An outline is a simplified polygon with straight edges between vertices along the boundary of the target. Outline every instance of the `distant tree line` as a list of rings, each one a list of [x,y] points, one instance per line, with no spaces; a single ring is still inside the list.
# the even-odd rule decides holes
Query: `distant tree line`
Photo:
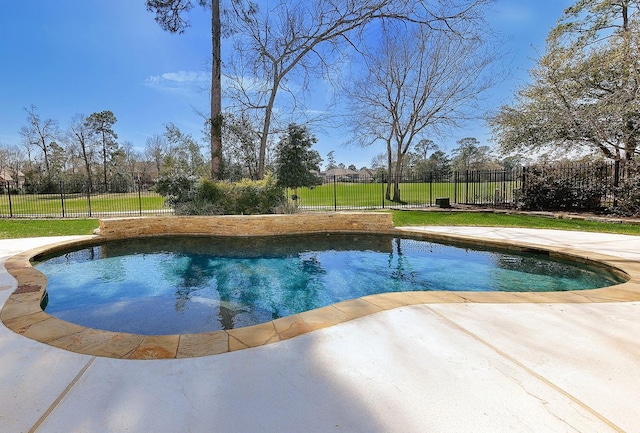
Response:
[[[41,117],[33,105],[26,109],[26,123],[20,130],[21,142],[13,145],[0,144],[0,174],[5,179],[12,179],[15,187],[31,192],[47,192],[56,189],[59,182],[63,181],[67,185],[76,185],[83,191],[99,192],[103,191],[126,192],[135,183],[153,184],[161,174],[178,172],[201,177],[206,171],[200,145],[191,135],[182,133],[173,123],[166,124],[164,133],[151,136],[145,144],[144,151],[137,150],[131,141],[119,141],[116,128],[117,119],[113,112],[106,110],[93,113],[89,115],[75,114],[65,127],[61,127],[58,120]]]
[[[427,139],[422,139],[409,149],[401,161],[399,168],[395,160],[390,161],[393,170],[399,177],[426,178],[430,176],[445,177],[454,172],[460,172],[482,170],[509,170],[520,167],[527,162],[524,158],[517,156],[502,157],[495,149],[487,145],[482,145],[475,137],[465,137],[456,142],[457,146],[448,154],[439,147],[434,141]],[[378,175],[387,175],[388,171],[387,154],[379,154],[371,160],[371,169]]]

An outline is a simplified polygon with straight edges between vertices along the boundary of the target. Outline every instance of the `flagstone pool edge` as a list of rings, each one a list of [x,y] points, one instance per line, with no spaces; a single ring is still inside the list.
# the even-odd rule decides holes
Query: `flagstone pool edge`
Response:
[[[640,301],[640,262],[571,248],[544,246],[521,242],[474,237],[452,234],[424,233],[410,227],[394,228],[388,213],[347,213],[342,214],[315,214],[311,217],[285,216],[269,234],[283,234],[283,230],[294,230],[298,233],[306,233],[330,232],[404,234],[429,240],[473,246],[492,247],[547,253],[551,256],[560,257],[608,267],[628,280],[624,283],[604,288],[578,291],[533,293],[527,292],[405,292],[371,295],[300,313],[261,324],[236,329],[195,334],[148,336],[97,330],[60,320],[42,311],[40,304],[46,293],[46,277],[31,265],[31,259],[42,254],[120,237],[137,236],[155,236],[173,234],[170,226],[181,227],[180,234],[203,235],[220,235],[223,228],[227,237],[231,223],[238,225],[235,236],[265,235],[264,221],[270,225],[278,216],[261,217],[262,229],[257,217],[170,217],[170,222],[153,219],[156,223],[147,225],[147,218],[121,218],[117,220],[127,226],[144,225],[148,230],[143,233],[104,233],[47,245],[12,256],[5,261],[6,270],[17,280],[17,286],[0,311],[0,320],[10,329],[20,335],[58,348],[88,355],[125,359],[173,359],[215,355],[270,344],[382,311],[410,305],[437,303],[594,303]],[[210,218],[204,226],[200,218]],[[199,228],[189,232],[186,227]],[[156,232],[148,231],[151,226]]]

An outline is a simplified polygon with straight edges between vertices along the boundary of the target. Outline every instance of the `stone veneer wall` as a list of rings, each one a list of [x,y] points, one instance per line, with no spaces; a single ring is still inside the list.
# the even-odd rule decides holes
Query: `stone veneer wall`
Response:
[[[219,216],[178,216],[113,218],[100,220],[99,235],[111,238],[134,237],[169,234],[218,235],[230,235],[239,236],[293,234],[327,232],[389,232],[394,230],[391,213],[373,212],[341,212],[339,213],[323,213],[272,215],[261,215],[241,216],[237,215]]]

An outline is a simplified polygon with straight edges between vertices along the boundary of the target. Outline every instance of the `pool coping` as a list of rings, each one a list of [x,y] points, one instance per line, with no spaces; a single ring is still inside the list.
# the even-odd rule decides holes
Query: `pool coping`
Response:
[[[31,265],[31,259],[43,253],[95,243],[106,238],[95,235],[69,241],[58,242],[26,251],[8,258],[5,263],[6,270],[17,279],[17,287],[0,310],[0,320],[12,331],[39,342],[73,352],[94,356],[136,360],[188,358],[215,355],[270,344],[380,312],[408,305],[454,303],[597,303],[640,301],[640,262],[613,256],[564,247],[542,246],[531,243],[443,233],[425,232],[409,227],[401,227],[380,231],[387,234],[406,235],[431,241],[452,243],[458,245],[503,248],[519,251],[541,252],[553,257],[564,258],[609,267],[629,280],[618,285],[597,289],[561,292],[468,292],[428,291],[385,293],[349,300],[256,325],[240,328],[195,334],[149,336],[98,330],[64,321],[48,314],[41,309],[40,304],[46,292],[46,277]]]

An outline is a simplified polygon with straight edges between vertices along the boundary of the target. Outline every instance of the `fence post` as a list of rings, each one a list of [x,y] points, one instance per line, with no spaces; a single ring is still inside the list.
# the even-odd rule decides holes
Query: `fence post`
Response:
[[[429,206],[432,206],[433,204],[433,172],[430,172],[429,175]]]
[[[59,183],[60,188],[61,208],[62,214],[62,218],[65,218],[65,211],[64,192],[64,185],[62,180],[60,180]]]
[[[458,171],[455,171],[454,174],[454,203],[458,204],[458,195],[457,191],[458,181]]]
[[[502,172],[502,206],[505,207],[507,202],[506,203],[507,197],[507,177],[506,170]]]
[[[620,160],[615,160],[614,165],[614,180],[613,184],[614,188],[613,196],[614,198],[613,203],[613,207],[617,207],[617,194],[619,185],[620,175]]]
[[[87,202],[88,216],[90,217],[92,216],[91,203],[91,185],[87,180],[86,184],[87,188],[86,187],[87,193]]]
[[[385,206],[385,174],[383,174],[385,173],[381,174],[381,195],[382,207],[384,210]]]
[[[338,177],[334,175],[333,177],[334,193],[334,212],[337,211],[337,181],[336,177]]]
[[[465,175],[465,204],[468,204],[469,202],[469,170],[466,170]]]
[[[142,210],[141,191],[141,182],[139,177],[137,180],[138,191],[139,207],[139,215],[142,216]]]
[[[10,182],[6,182],[7,190],[9,205],[9,215],[11,219],[13,217],[12,206],[12,200],[11,193]]]

